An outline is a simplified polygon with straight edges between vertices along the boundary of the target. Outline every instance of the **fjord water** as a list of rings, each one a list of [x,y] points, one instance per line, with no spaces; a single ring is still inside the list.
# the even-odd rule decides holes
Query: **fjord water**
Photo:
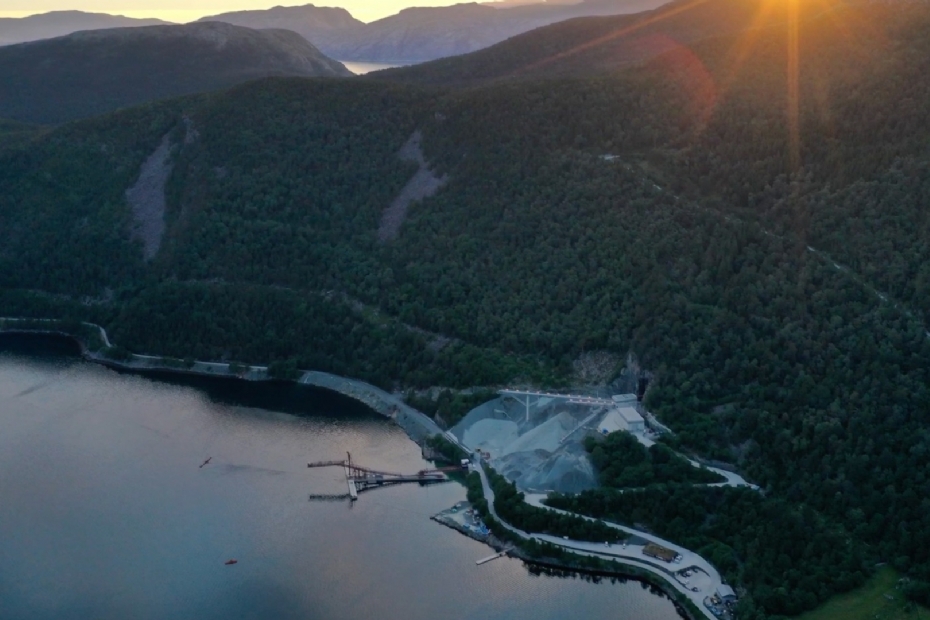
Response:
[[[350,71],[356,75],[364,75],[376,71],[409,65],[411,63],[384,63],[368,62],[346,61],[339,61]]]
[[[533,574],[520,560],[501,559],[477,568],[474,561],[491,553],[487,547],[427,519],[465,497],[463,487],[454,483],[424,488],[409,485],[367,492],[356,503],[308,501],[308,493],[344,493],[342,469],[307,469],[306,461],[342,458],[348,449],[359,463],[389,471],[414,472],[429,465],[401,429],[350,399],[310,388],[206,379],[153,378],[122,374],[80,360],[68,341],[0,336],[0,616],[3,620],[292,618],[309,619],[562,618],[672,620],[679,617],[671,602],[637,581],[593,584],[580,578]]]

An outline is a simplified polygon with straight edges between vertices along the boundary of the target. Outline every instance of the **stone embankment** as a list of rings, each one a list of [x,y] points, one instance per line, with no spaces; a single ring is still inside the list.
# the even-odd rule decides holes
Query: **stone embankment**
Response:
[[[88,360],[117,369],[144,372],[166,372],[214,377],[223,377],[251,381],[269,381],[277,380],[269,375],[267,366],[242,365],[233,363],[201,361],[188,361],[172,358],[138,354],[126,354],[116,359],[107,355],[114,347],[103,327],[89,323],[81,323],[84,329],[99,337],[99,344],[90,342],[87,336],[66,331],[65,322],[49,319],[0,318],[0,333],[49,334],[72,338],[80,345],[83,357]],[[432,419],[403,402],[401,398],[365,382],[318,371],[300,371],[299,384],[313,386],[337,392],[364,404],[373,410],[393,420],[419,445],[428,437],[444,433]]]
[[[499,551],[505,548],[505,544],[501,541],[497,539],[490,532],[486,533],[468,524],[468,520],[464,517],[472,507],[467,501],[461,501],[452,507],[437,514],[430,517],[430,519],[457,531],[477,541],[488,544],[496,550]]]
[[[415,441],[419,442],[430,436],[444,433],[437,424],[426,415],[408,405],[400,398],[386,391],[364,382],[318,371],[305,371],[298,382],[305,385],[310,385],[334,391],[359,401],[381,414],[391,418]]]

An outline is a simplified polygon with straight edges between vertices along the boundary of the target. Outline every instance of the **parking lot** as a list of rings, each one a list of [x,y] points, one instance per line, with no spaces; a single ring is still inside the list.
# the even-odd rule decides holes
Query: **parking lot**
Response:
[[[677,581],[692,591],[705,592],[712,588],[713,583],[711,577],[705,572],[698,568],[693,567],[675,573],[675,577]]]

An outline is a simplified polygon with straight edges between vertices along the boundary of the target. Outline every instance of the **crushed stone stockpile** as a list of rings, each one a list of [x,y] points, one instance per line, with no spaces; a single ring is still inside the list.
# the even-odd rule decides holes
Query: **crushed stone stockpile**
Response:
[[[527,421],[525,406],[510,398],[498,398],[475,408],[451,430],[463,445],[490,453],[490,463],[497,471],[516,483],[521,490],[540,492],[553,491],[576,493],[596,486],[595,473],[582,443],[586,433],[582,428],[563,442],[562,439],[592,412],[589,408],[544,398],[530,406],[530,415]]]

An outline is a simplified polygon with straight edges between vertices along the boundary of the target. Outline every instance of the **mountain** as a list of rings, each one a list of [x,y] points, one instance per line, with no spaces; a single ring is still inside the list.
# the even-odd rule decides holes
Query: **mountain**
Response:
[[[197,21],[218,21],[255,29],[287,29],[298,33],[329,56],[335,57],[333,53],[339,51],[345,38],[356,39],[365,27],[364,23],[356,19],[347,11],[341,8],[319,7],[310,4],[302,6],[286,7],[278,6],[265,10],[248,10],[224,13],[203,18]]]
[[[641,13],[609,17],[572,19],[533,30],[481,50],[461,56],[445,58],[422,64],[377,72],[369,77],[421,84],[466,86],[501,80],[589,76],[615,70],[688,45],[705,38],[735,33],[751,27],[760,28],[769,24],[784,23],[788,4],[778,3],[759,18],[756,3],[744,0],[725,0],[696,3],[692,0],[677,0],[659,8]],[[837,2],[827,1],[823,6],[842,6]]]
[[[0,119],[0,149],[17,147],[40,134],[41,128],[36,126]]]
[[[168,22],[156,19],[137,19],[114,15],[76,11],[56,11],[22,18],[0,18],[0,46],[62,36],[84,30],[161,25],[167,25]]]
[[[483,4],[497,8],[508,8],[516,6],[522,6],[530,4],[566,5],[571,5],[578,4],[580,0],[549,0],[541,2],[538,0],[490,0],[481,4]]]
[[[179,26],[159,26],[85,31],[58,38],[15,45],[0,48],[0,117],[36,123],[55,123],[93,115],[131,105],[178,95],[216,90],[249,80],[275,75],[316,76],[351,76],[343,65],[326,57],[296,33],[284,30],[257,31],[221,23],[211,22]]]
[[[580,16],[624,14],[647,10],[662,4],[665,0],[586,0],[575,4],[556,3],[508,4],[503,5],[470,3],[443,7],[420,7],[405,9],[395,15],[367,24],[357,21],[344,10],[307,5],[299,7],[276,7],[271,9],[220,14],[206,19],[226,22],[253,28],[279,27],[295,30],[331,57],[343,60],[378,62],[419,62],[471,52],[541,26]]]
[[[463,54],[487,47],[516,35],[548,24],[582,16],[634,13],[651,9],[661,4],[665,0],[587,0],[578,4],[568,5],[535,4],[506,8],[499,8],[475,3],[454,5],[447,7],[418,7],[405,9],[397,14],[368,24],[358,38],[346,40],[332,51],[335,57],[354,60],[401,62],[419,62]]]
[[[740,595],[738,617],[754,620],[792,617],[863,584],[881,563],[902,574],[895,599],[930,600],[930,238],[930,4],[919,2],[837,4],[799,3],[797,29],[775,2],[745,0],[757,19],[733,31],[733,0],[706,0],[709,12],[692,14],[697,39],[605,71],[486,82],[466,90],[378,80],[265,79],[213,94],[170,99],[47,130],[12,148],[0,149],[0,305],[5,315],[97,321],[126,350],[175,358],[216,359],[323,370],[360,378],[401,393],[438,386],[570,386],[593,357],[609,360],[605,381],[618,388],[645,381],[645,406],[674,431],[662,441],[707,460],[729,463],[765,492],[662,485],[620,493],[602,489],[570,499],[577,510],[649,529],[706,556]],[[560,61],[577,63],[604,42],[602,34],[561,49]]]

